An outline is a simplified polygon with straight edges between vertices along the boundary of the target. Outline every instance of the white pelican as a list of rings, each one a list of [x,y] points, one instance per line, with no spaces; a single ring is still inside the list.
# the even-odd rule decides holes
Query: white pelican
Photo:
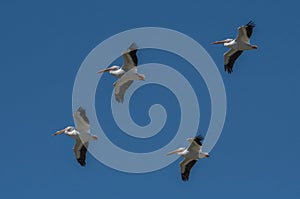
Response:
[[[136,54],[137,50],[137,46],[134,42],[126,51],[122,53],[123,61],[123,65],[121,68],[118,66],[113,66],[103,70],[98,71],[97,73],[109,72],[112,75],[120,79],[114,83],[115,91],[115,93],[114,91],[116,101],[122,103],[124,100],[124,96],[126,91],[133,82],[135,80],[145,80],[145,76],[142,74],[138,74],[137,71],[138,59]]]
[[[224,54],[224,65],[225,71],[228,71],[229,75],[233,70],[233,66],[237,58],[241,55],[244,50],[251,50],[256,49],[259,47],[258,46],[250,44],[250,38],[252,34],[255,25],[251,20],[249,23],[245,25],[238,28],[238,36],[234,39],[227,39],[219,41],[214,42],[211,44],[224,44],[224,46],[229,48],[231,49]]]
[[[86,158],[86,154],[90,139],[91,140],[96,140],[98,139],[96,135],[92,135],[90,132],[90,126],[89,121],[86,115],[86,111],[81,107],[79,107],[79,108],[74,115],[76,125],[75,129],[73,126],[69,126],[62,130],[55,132],[57,133],[51,134],[54,136],[64,133],[69,136],[75,139],[76,141],[73,150],[75,154],[75,156],[77,160],[81,166],[85,166],[86,162],[85,163]]]
[[[191,145],[187,148],[179,148],[167,154],[168,155],[177,154],[184,157],[184,160],[180,163],[181,171],[181,177],[183,181],[188,181],[189,179],[190,171],[197,161],[202,158],[206,158],[209,157],[209,154],[204,152],[202,152],[202,142],[203,138],[200,134],[199,136],[192,138],[187,139],[187,140],[190,144]]]

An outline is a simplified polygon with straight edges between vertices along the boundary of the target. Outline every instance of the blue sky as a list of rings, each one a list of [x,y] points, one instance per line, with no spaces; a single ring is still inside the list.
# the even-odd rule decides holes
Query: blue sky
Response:
[[[149,2],[135,1],[87,1],[54,1],[48,2],[15,0],[0,2],[1,35],[0,54],[1,75],[0,82],[1,92],[1,114],[2,134],[0,174],[1,195],[6,198],[18,198],[22,197],[41,198],[67,197],[74,198],[128,198],[154,198],[159,194],[174,198],[190,196],[213,198],[296,198],[300,194],[299,173],[300,162],[299,157],[299,104],[300,98],[299,87],[298,44],[296,36],[300,34],[298,2],[292,1],[217,1],[173,3],[153,0]],[[78,165],[73,156],[73,141],[65,136],[55,137],[49,136],[55,131],[73,123],[72,112],[72,92],[75,76],[82,62],[91,50],[102,41],[115,34],[128,29],[146,26],[164,27],[179,31],[191,37],[200,43],[212,57],[220,70],[226,88],[228,108],[226,122],[221,136],[209,159],[201,160],[192,171],[190,180],[187,184],[180,180],[178,161],[159,171],[143,174],[132,174],[124,173],[108,168],[88,154],[87,165],[84,169]],[[210,46],[211,41],[236,36],[238,26],[246,23],[251,19],[257,24],[251,42],[259,46],[259,50],[244,53],[237,62],[233,74],[229,75],[223,71],[223,54],[227,49],[221,46]],[[107,135],[116,143],[123,147],[129,146],[129,150],[143,151],[163,145],[173,135],[167,134],[160,139],[146,141],[148,148],[140,148],[141,144],[124,136],[119,132]],[[204,96],[201,105],[203,125],[200,121],[200,131],[204,132],[209,120],[209,101],[204,84],[198,96]],[[173,61],[171,56],[157,55],[154,61],[147,51],[140,51],[141,63],[157,61],[172,64],[176,69],[183,60]],[[143,99],[140,90],[133,98],[136,102],[145,100],[145,104],[168,102],[168,95],[176,108],[176,101],[172,94],[155,87],[146,89],[157,89],[167,96],[150,101]],[[179,113],[169,107],[174,121],[167,124],[165,131],[177,128],[176,118]],[[148,122],[146,117],[133,116],[138,124],[144,124]],[[107,80],[109,84],[115,80],[107,75],[103,80]],[[136,148],[126,143],[136,143]],[[120,60],[115,61],[120,64]]]

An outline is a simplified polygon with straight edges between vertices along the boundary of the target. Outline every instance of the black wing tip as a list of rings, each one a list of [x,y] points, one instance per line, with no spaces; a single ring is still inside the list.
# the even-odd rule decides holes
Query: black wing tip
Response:
[[[81,149],[80,150],[80,157],[78,158],[76,158],[78,162],[81,166],[85,166],[86,164],[86,160],[85,162],[86,158],[87,146],[83,145]]]
[[[230,75],[233,71],[233,68],[236,60],[243,52],[244,51],[241,50],[237,51],[233,54],[231,55],[229,59],[227,64],[224,63],[225,73],[227,70]]]
[[[181,174],[182,181],[187,182],[189,180],[189,176],[184,175],[186,174]]]
[[[78,160],[77,158],[78,163],[82,166],[84,167],[86,164],[85,160],[79,158]]]
[[[138,64],[138,58],[136,54],[137,53],[137,49],[133,50],[130,50],[129,53],[130,57],[131,56],[132,61],[133,61],[135,66],[139,65]]]
[[[181,173],[181,177],[183,181],[187,181],[189,180],[190,172],[192,168],[195,164],[197,161],[198,160],[193,160],[189,162],[185,167],[184,173]]]
[[[197,135],[197,136],[193,138],[198,139],[201,141],[205,138],[201,135]]]
[[[201,146],[202,146],[202,143],[203,139],[204,139],[202,135],[197,135],[199,136],[194,137],[194,141]]]
[[[255,27],[256,26],[254,22],[252,20],[250,21],[245,25],[251,27]]]
[[[225,69],[225,73],[227,70],[228,74],[231,74],[233,71],[234,70],[230,67],[226,65],[224,67]]]

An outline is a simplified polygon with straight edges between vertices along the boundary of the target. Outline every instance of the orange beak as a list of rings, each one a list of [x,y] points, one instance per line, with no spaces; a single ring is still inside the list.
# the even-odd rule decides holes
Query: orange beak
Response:
[[[64,129],[62,130],[58,131],[55,133],[51,135],[54,136],[64,133],[66,129]]]
[[[217,41],[211,43],[213,44],[223,44],[227,42],[226,40],[220,40],[222,41]]]
[[[179,148],[175,150],[170,152],[167,154],[165,155],[167,156],[180,153],[181,152],[186,149],[184,148]]]
[[[103,73],[104,72],[108,72],[114,69],[111,67],[103,70],[98,71],[97,74]]]

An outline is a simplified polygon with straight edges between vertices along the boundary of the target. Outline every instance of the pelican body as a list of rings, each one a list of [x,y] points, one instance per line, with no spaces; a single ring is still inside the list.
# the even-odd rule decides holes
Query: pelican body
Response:
[[[237,58],[246,50],[251,50],[258,49],[258,46],[250,44],[250,38],[252,34],[255,25],[251,20],[249,23],[245,25],[238,28],[238,36],[234,39],[227,39],[219,41],[214,42],[211,44],[224,44],[225,48],[226,47],[231,49],[225,53],[224,56],[224,64],[225,72],[226,70],[229,74],[233,72],[233,66]]]
[[[63,133],[72,138],[76,140],[73,150],[76,158],[78,162],[81,166],[85,166],[86,164],[86,153],[88,148],[89,142],[89,141],[98,139],[96,135],[92,135],[90,132],[90,126],[89,121],[86,115],[86,111],[81,107],[75,112],[74,116],[76,124],[76,128],[72,126],[69,126],[51,135],[55,136],[58,135],[63,134]]]
[[[200,159],[209,157],[209,154],[205,152],[202,152],[202,142],[203,138],[200,134],[199,136],[192,138],[187,139],[187,140],[190,144],[188,148],[179,148],[167,154],[168,155],[176,154],[185,158],[184,159],[180,164],[181,172],[181,177],[183,181],[188,181],[189,179],[190,171],[197,161]]]
[[[100,74],[100,73],[107,72],[115,77],[119,79],[119,80],[114,83],[115,92],[115,97],[116,101],[120,103],[121,102],[122,104],[124,100],[124,96],[126,91],[133,82],[135,80],[140,80],[144,81],[145,80],[145,76],[143,74],[139,74],[137,71],[138,59],[136,54],[137,50],[137,46],[134,42],[126,51],[122,53],[123,61],[124,62],[122,67],[116,66],[115,65],[106,69],[98,71],[97,73]]]

